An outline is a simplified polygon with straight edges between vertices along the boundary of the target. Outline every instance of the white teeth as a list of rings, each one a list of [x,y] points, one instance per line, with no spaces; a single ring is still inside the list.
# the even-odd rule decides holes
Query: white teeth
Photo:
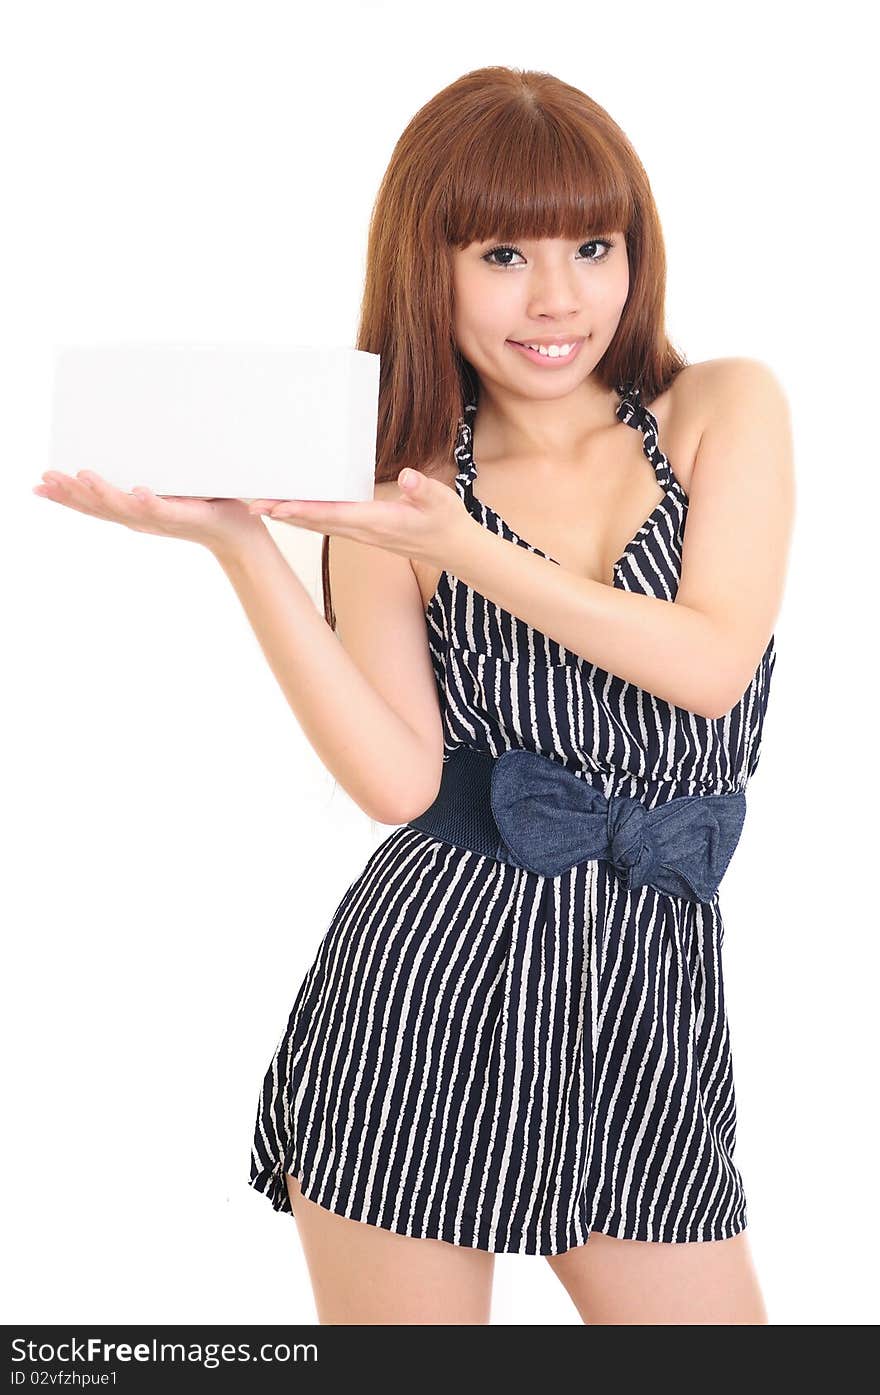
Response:
[[[558,345],[544,346],[533,344],[524,345],[545,356],[555,357],[564,356],[571,352],[575,345]]]

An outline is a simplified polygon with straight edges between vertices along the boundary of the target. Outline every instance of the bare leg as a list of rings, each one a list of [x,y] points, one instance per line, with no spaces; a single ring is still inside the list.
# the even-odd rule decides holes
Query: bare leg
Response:
[[[495,1254],[431,1238],[411,1237],[333,1213],[301,1195],[298,1179],[288,1175],[286,1182],[310,1276],[320,1324],[396,1325],[413,1324],[485,1325],[489,1323]]]
[[[725,1240],[682,1243],[649,1242],[611,1237],[594,1230],[586,1244],[547,1259],[586,1324],[765,1325],[768,1321],[745,1231]]]

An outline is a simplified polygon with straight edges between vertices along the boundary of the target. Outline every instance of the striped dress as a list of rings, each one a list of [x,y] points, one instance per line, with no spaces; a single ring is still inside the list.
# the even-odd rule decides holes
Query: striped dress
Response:
[[[683,1242],[729,1238],[746,1227],[745,1188],[734,1160],[736,1105],[722,972],[723,923],[718,897],[700,904],[645,886],[628,891],[611,863],[597,858],[552,879],[454,846],[403,824],[381,842],[339,902],[299,991],[263,1082],[254,1133],[250,1182],[280,1212],[291,1212],[284,1173],[298,1176],[304,1196],[338,1214],[397,1232],[497,1252],[552,1255],[587,1242],[591,1231],[647,1241]],[[775,650],[772,636],[745,693],[727,714],[713,720],[673,705],[576,655],[444,571],[426,611],[428,640],[443,713],[445,761],[462,744],[493,754],[519,746],[549,755],[608,794],[632,794],[651,807],[682,794],[740,792],[757,767]],[[616,388],[618,421],[638,430],[664,495],[613,566],[615,588],[675,600],[688,498],[660,448],[657,423],[633,384]],[[481,525],[544,557],[474,494],[473,402],[458,425],[456,489]]]

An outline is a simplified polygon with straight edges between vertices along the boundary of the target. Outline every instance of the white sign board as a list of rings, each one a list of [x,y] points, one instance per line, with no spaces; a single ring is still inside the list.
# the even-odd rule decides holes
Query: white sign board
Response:
[[[88,468],[125,492],[142,485],[159,494],[205,497],[344,500],[373,500],[374,486],[380,355],[345,347],[253,347],[167,344],[116,344],[93,347],[63,347],[56,352],[49,468],[71,475]]]

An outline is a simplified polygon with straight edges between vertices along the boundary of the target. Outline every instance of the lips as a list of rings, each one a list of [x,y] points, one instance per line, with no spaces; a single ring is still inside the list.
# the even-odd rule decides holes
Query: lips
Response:
[[[525,343],[511,340],[505,341],[512,347],[519,348],[522,356],[532,363],[546,369],[555,368],[562,368],[572,363],[579,353],[580,349],[585,341],[583,338],[560,341],[572,346],[569,352],[563,355],[554,355],[542,354],[537,351],[527,347]]]
[[[556,339],[529,341],[508,341],[521,347],[525,347],[531,343],[547,348],[554,346],[558,347],[564,345],[579,345],[583,340],[584,336],[573,336],[568,338],[561,337]]]

